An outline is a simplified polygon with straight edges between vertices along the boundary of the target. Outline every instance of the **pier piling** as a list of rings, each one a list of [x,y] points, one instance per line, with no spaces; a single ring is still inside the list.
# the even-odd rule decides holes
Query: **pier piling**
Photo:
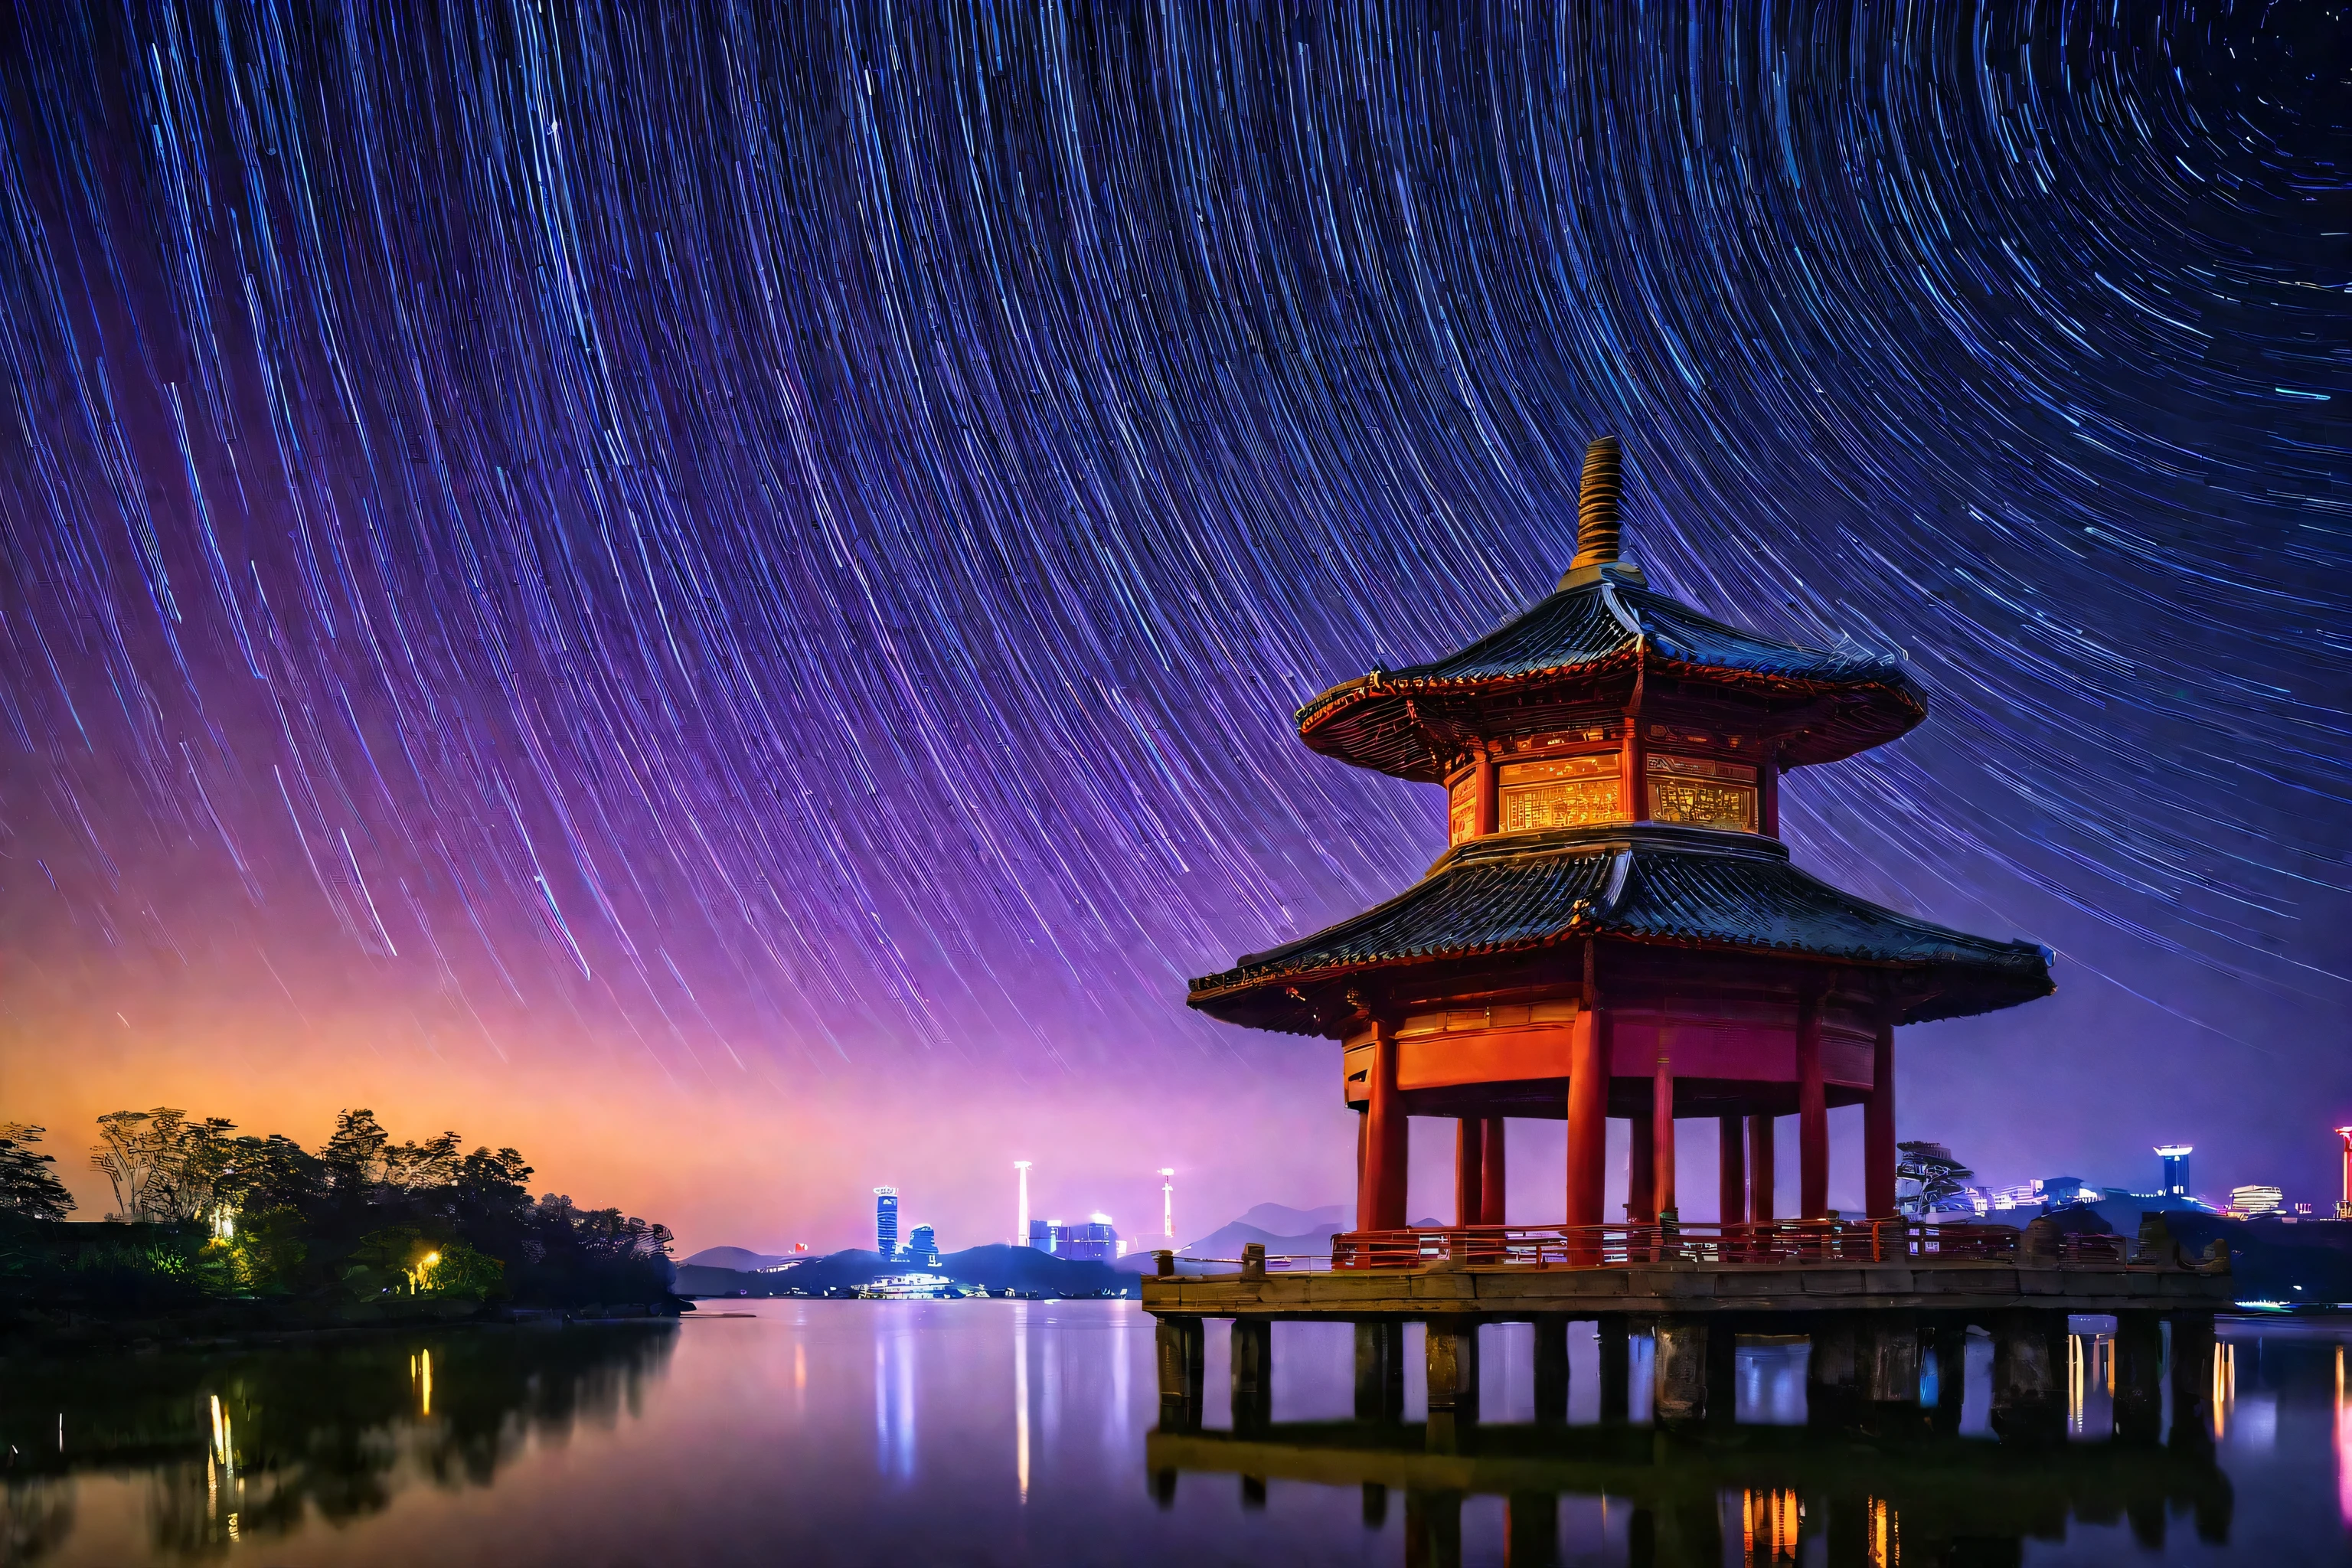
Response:
[[[1201,1421],[1205,1342],[1202,1319],[1187,1316],[1161,1316],[1156,1320],[1155,1347],[1162,1428],[1172,1431],[1198,1430]]]
[[[1355,1415],[1358,1420],[1397,1421],[1402,1418],[1404,1401],[1403,1322],[1391,1319],[1358,1321],[1353,1326],[1355,1344]]]
[[[1568,1347],[1569,1318],[1560,1314],[1538,1314],[1532,1320],[1533,1345],[1534,1417],[1539,1423],[1562,1423],[1567,1419],[1570,1372]]]
[[[1631,1325],[1626,1316],[1620,1313],[1602,1314],[1597,1321],[1600,1418],[1605,1423],[1622,1423],[1630,1419],[1631,1357]]]
[[[2193,1457],[2210,1456],[2214,1447],[2213,1415],[2216,1351],[2214,1319],[2210,1312],[2181,1311],[2170,1314],[2169,1369],[2173,1395],[2169,1447]]]
[[[2000,1314],[1992,1325],[1994,1353],[1991,1421],[1995,1431],[2007,1440],[2040,1441],[2063,1434],[2065,1413],[2057,1353],[2063,1353],[2064,1328],[2062,1317],[2053,1334],[2047,1312],[2014,1311]]]
[[[1811,1328],[1806,1375],[1808,1421],[1813,1426],[1839,1426],[1852,1418],[1855,1394],[1856,1330],[1853,1319],[1845,1313],[1829,1314]]]
[[[2115,1437],[2121,1442],[2152,1446],[2159,1439],[2161,1424],[2163,1351],[2161,1323],[2154,1311],[2118,1311],[2114,1346],[2113,1423]]]
[[[1444,1316],[1428,1320],[1425,1329],[1425,1356],[1428,1417],[1427,1444],[1433,1452],[1456,1452],[1465,1431],[1477,1421],[1478,1388],[1476,1319]]]
[[[1660,1318],[1654,1332],[1653,1419],[1661,1426],[1681,1425],[1699,1421],[1706,1415],[1709,1326],[1704,1318]]]
[[[1237,1317],[1233,1322],[1231,1379],[1233,1424],[1236,1431],[1262,1430],[1271,1418],[1271,1320]]]

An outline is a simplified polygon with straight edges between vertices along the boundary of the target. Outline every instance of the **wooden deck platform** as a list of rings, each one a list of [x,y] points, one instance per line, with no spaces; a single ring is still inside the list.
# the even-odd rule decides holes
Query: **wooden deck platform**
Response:
[[[1579,1268],[1438,1263],[1422,1268],[1143,1278],[1142,1305],[1156,1315],[1283,1320],[1465,1317],[1501,1322],[1552,1314],[1585,1320],[1601,1315],[1783,1314],[1801,1317],[1832,1311],[1894,1310],[1957,1311],[1975,1316],[2021,1309],[2081,1313],[2226,1310],[2234,1300],[2230,1276],[2122,1264],[2039,1265],[1980,1260],[1944,1263],[1915,1260],[1890,1264],[1813,1263],[1793,1266],[1696,1263],[1648,1263]]]
[[[2226,1259],[2189,1258],[2158,1226],[2135,1240],[2104,1235],[2061,1237],[2042,1220],[2025,1228],[1895,1220],[1836,1226],[1794,1224],[1590,1226],[1481,1226],[1339,1235],[1328,1258],[1269,1258],[1254,1247],[1227,1274],[1179,1274],[1172,1254],[1161,1253],[1141,1284],[1144,1309],[1160,1316],[1284,1319],[1460,1318],[1505,1321],[1541,1317],[1790,1315],[1878,1310],[1962,1313],[1975,1319],[2023,1309],[2076,1313],[2214,1311],[2234,1302]]]

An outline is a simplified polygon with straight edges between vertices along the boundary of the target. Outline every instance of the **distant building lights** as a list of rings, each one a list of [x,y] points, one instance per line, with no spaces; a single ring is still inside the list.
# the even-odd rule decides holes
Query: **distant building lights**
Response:
[[[2232,1188],[2230,1196],[2229,1211],[2242,1218],[2250,1218],[2281,1212],[2284,1207],[2284,1194],[2278,1186],[2265,1184],[2246,1184]]]

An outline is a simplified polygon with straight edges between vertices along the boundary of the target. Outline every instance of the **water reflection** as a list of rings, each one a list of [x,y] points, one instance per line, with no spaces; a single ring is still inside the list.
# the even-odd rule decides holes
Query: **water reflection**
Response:
[[[1743,1568],[1791,1568],[1798,1563],[1803,1510],[1798,1492],[1791,1489],[1772,1489],[1764,1490],[1744,1489],[1740,1495]]]
[[[2338,1487],[2339,1514],[2347,1531],[2352,1531],[2352,1397],[2347,1396],[2345,1346],[2335,1347],[2334,1363],[2335,1402],[2334,1414],[2334,1433]]]
[[[12,1369],[0,1399],[0,1437],[10,1452],[0,1563],[30,1564],[46,1559],[73,1533],[77,1477],[130,1471],[142,1476],[145,1531],[157,1552],[180,1558],[217,1555],[242,1542],[292,1537],[314,1519],[341,1525],[383,1510],[403,1489],[421,1482],[446,1488],[493,1486],[501,1466],[530,1441],[565,1435],[582,1418],[609,1420],[668,1357],[675,1330],[649,1328],[446,1332],[423,1342],[378,1339],[297,1350],[272,1349],[225,1355],[51,1361]]]
[[[1606,1561],[1720,1563],[1727,1537],[1739,1542],[1738,1561],[1754,1568],[1797,1563],[1816,1537],[1827,1538],[1827,1562],[1853,1563],[2018,1560],[2028,1539],[2064,1537],[2069,1518],[2101,1523],[2128,1519],[2147,1544],[2161,1544],[2168,1514],[2189,1515],[2208,1543],[2224,1541],[2234,1501],[2231,1483],[2209,1455],[2086,1444],[2047,1448],[1920,1433],[1872,1439],[1820,1426],[1721,1427],[1665,1434],[1628,1424],[1581,1427],[1494,1423],[1453,1441],[1458,1451],[1432,1453],[1421,1424],[1354,1421],[1276,1423],[1245,1435],[1215,1428],[1151,1435],[1146,1462],[1160,1471],[1242,1475],[1265,1487],[1287,1480],[1402,1491],[1405,1499],[1405,1563],[1458,1563],[1464,1501],[1480,1496],[1502,1498],[1514,1541],[1535,1501],[1578,1494],[1606,1499],[1625,1511],[1626,1555]],[[1528,1562],[1559,1562],[1557,1537],[1522,1543]],[[1576,1542],[1580,1557],[1599,1543]]]
[[[1129,1302],[771,1302],[742,1320],[709,1313],[675,1330],[446,1333],[344,1346],[0,1369],[0,1436],[16,1451],[0,1518],[0,1563],[94,1568],[242,1556],[279,1568],[339,1563],[638,1568],[653,1563],[1108,1562],[1173,1568],[1212,1563],[1739,1564],[1746,1568],[1953,1562],[2335,1563],[2352,1542],[2352,1382],[2343,1334],[2322,1323],[2225,1328],[2209,1379],[2200,1355],[2179,1420],[2131,1426],[2132,1341],[2092,1319],[2047,1363],[2063,1375],[2038,1445],[1992,1436],[1990,1342],[1939,1338],[1923,1360],[1918,1420],[1862,1429],[1807,1411],[1809,1346],[1799,1339],[1741,1343],[1732,1420],[1675,1435],[1646,1423],[1649,1343],[1626,1345],[1633,1385],[1610,1405],[1591,1325],[1570,1334],[1566,1424],[1535,1422],[1535,1338],[1524,1324],[1481,1334],[1480,1412],[1456,1454],[1428,1453],[1420,1331],[1398,1335],[1406,1371],[1381,1421],[1357,1421],[1359,1342],[1348,1324],[1282,1323],[1275,1331],[1267,1423],[1242,1436],[1230,1426],[1231,1325],[1207,1322],[1202,1431],[1160,1431],[1153,1321]]]
[[[1020,1502],[1027,1503],[1030,1480],[1030,1401],[1028,1373],[1028,1302],[1018,1302],[1013,1309],[1013,1384],[1017,1489]]]
[[[1737,1395],[1733,1418],[1665,1431],[1649,1426],[1635,1398],[1612,1420],[1571,1397],[1567,1425],[1496,1419],[1492,1373],[1509,1353],[1486,1356],[1489,1420],[1445,1429],[1414,1419],[1286,1419],[1279,1410],[1231,1428],[1193,1415],[1147,1438],[1147,1464],[1162,1506],[1181,1509],[1182,1472],[1237,1475],[1258,1500],[1299,1483],[1355,1489],[1368,1530],[1402,1517],[1406,1563],[1474,1562],[1482,1497],[1498,1504],[1506,1562],[1746,1564],[2022,1562],[2063,1540],[2078,1562],[2164,1551],[2176,1523],[2195,1537],[2198,1561],[2345,1561],[2352,1540],[2352,1370],[2336,1329],[2324,1323],[2227,1324],[2208,1364],[2193,1341],[2182,1349],[2191,1393],[2174,1421],[2171,1375],[2159,1413],[2147,1401],[2147,1364],[2106,1319],[2080,1320],[2053,1348],[2062,1377],[2063,1419],[1993,1440],[1981,1413],[1990,1400],[1991,1345],[1980,1333],[1945,1336],[1922,1356],[1916,1413],[1803,1412],[1809,1346],[1786,1340],[1741,1343],[1728,1386]],[[1639,1333],[1626,1348],[1637,1394],[1652,1359]],[[2260,1502],[2244,1542],[2231,1541],[2248,1487]],[[2294,1414],[2316,1405],[2326,1411],[2326,1430]],[[2334,1506],[2312,1510],[2306,1476]],[[1510,1330],[1488,1331],[1502,1350]]]

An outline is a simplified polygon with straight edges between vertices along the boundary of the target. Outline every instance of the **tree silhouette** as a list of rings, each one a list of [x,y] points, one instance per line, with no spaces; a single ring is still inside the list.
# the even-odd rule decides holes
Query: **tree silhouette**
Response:
[[[76,1203],[49,1167],[55,1164],[54,1156],[34,1152],[29,1146],[39,1142],[45,1128],[19,1122],[0,1121],[0,1210],[31,1219],[61,1220]]]

